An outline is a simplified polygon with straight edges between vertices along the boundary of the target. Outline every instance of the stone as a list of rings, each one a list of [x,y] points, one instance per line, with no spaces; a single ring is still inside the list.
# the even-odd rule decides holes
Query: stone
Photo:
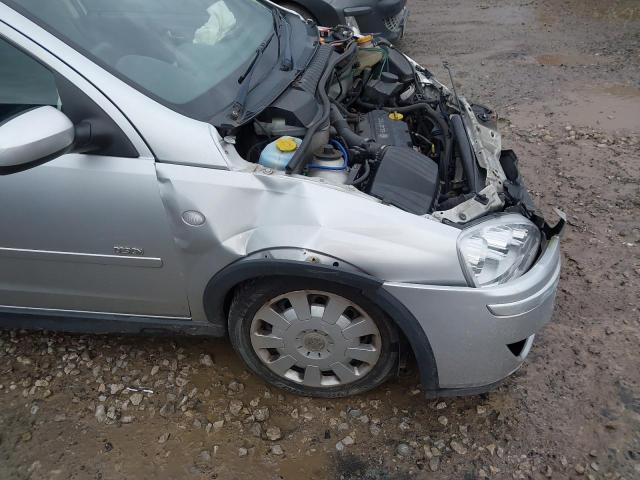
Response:
[[[457,453],[463,455],[467,454],[467,448],[462,444],[454,440],[453,439],[450,443],[450,447]]]
[[[203,450],[205,451],[200,452],[197,459],[199,463],[209,463],[211,460],[211,454],[209,451]]]
[[[159,412],[162,417],[165,417],[175,413],[175,404],[172,402],[167,402],[160,408]]]
[[[107,415],[106,413],[107,418],[111,420],[115,420],[117,418],[117,414],[115,406],[110,406],[107,411]]]
[[[478,405],[476,408],[477,414],[482,415],[484,415],[485,414],[487,410],[486,407],[482,406],[483,405]]]
[[[440,460],[436,457],[432,457],[429,461],[429,469],[433,472],[437,471],[439,467]]]
[[[447,406],[448,405],[444,402],[440,402],[436,404],[436,410],[441,410],[446,408]]]
[[[272,441],[276,441],[283,437],[282,436],[280,428],[276,426],[272,426],[272,427],[267,428],[265,434],[267,438],[268,439]]]
[[[284,452],[281,446],[282,445],[277,444],[275,445],[273,445],[270,450],[271,454],[275,455],[280,456],[284,454]]]
[[[444,426],[447,426],[448,422],[448,421],[447,417],[443,416],[439,416],[437,420],[438,420],[438,422]]]
[[[254,418],[259,422],[263,422],[267,420],[269,417],[269,411],[268,407],[264,407],[258,408],[253,411]]]
[[[346,446],[352,445],[355,443],[354,439],[350,436],[348,435],[342,439],[342,443]]]
[[[262,428],[261,424],[256,422],[251,425],[249,429],[250,433],[254,436],[258,438],[262,437]]]
[[[242,393],[244,390],[244,385],[241,383],[234,380],[235,381],[230,382],[228,386],[228,390],[231,392],[236,393]]]
[[[124,385],[120,384],[112,384],[108,387],[110,387],[110,393],[111,395],[115,395],[117,394],[124,389]]]
[[[412,448],[406,443],[399,443],[396,448],[396,452],[399,456],[406,457],[410,456],[412,452]]]
[[[248,452],[247,448],[241,447],[238,449],[238,455],[239,457],[243,457],[247,456]]]
[[[161,444],[163,444],[167,442],[170,437],[170,433],[167,432],[167,433],[162,434],[158,439],[158,443]]]
[[[208,354],[203,354],[200,360],[200,364],[207,367],[212,367],[214,364],[212,357]]]
[[[224,420],[215,420],[217,421],[213,422],[213,429],[216,430],[220,430],[223,426],[224,428]]]
[[[236,416],[239,414],[243,407],[243,402],[239,400],[235,399],[230,401],[229,406],[229,411],[232,415]]]
[[[374,424],[371,424],[369,428],[370,435],[377,436],[381,433],[381,429],[378,425]]]
[[[142,393],[137,392],[132,395],[129,399],[132,405],[137,406],[139,406],[142,402],[144,397],[143,397]]]
[[[98,423],[102,423],[107,419],[105,407],[103,404],[99,404],[96,408],[95,413],[95,417],[98,422]]]

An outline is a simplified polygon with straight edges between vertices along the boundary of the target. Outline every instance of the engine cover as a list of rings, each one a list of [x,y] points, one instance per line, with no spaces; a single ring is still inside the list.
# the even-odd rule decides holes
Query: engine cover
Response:
[[[435,196],[437,192],[438,180],[438,166],[433,160],[410,148],[390,146],[385,149],[382,159],[368,188],[368,193],[380,199],[385,203],[393,205],[408,212],[420,215],[429,213]]]
[[[389,116],[389,112],[382,110],[372,110],[359,122],[358,126],[359,134],[365,138],[369,138],[382,145],[387,145],[407,147],[412,147],[413,144],[407,123],[400,120],[392,120]]]

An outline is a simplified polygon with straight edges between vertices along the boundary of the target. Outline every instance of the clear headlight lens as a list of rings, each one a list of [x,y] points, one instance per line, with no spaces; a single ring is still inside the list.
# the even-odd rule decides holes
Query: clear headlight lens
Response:
[[[525,273],[534,261],[540,244],[540,231],[534,224],[527,219],[519,215],[505,215],[485,221],[463,230],[458,239],[458,250],[462,265],[467,277],[477,287],[484,287],[504,283]]]

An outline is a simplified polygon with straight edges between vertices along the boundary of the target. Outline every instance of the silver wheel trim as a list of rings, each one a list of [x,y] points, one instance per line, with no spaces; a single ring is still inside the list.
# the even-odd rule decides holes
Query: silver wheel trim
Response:
[[[259,359],[273,372],[281,377],[308,387],[329,387],[348,384],[360,379],[369,373],[379,360],[382,342],[380,333],[376,325],[367,313],[354,303],[334,293],[312,290],[302,290],[283,294],[269,301],[255,314],[250,327],[251,344]]]

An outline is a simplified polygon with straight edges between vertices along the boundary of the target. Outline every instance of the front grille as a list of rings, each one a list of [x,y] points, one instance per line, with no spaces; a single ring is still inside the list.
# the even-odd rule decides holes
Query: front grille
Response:
[[[402,9],[399,13],[393,16],[385,18],[384,21],[385,28],[391,32],[396,32],[400,31],[403,26],[404,19],[405,15],[405,9]]]

